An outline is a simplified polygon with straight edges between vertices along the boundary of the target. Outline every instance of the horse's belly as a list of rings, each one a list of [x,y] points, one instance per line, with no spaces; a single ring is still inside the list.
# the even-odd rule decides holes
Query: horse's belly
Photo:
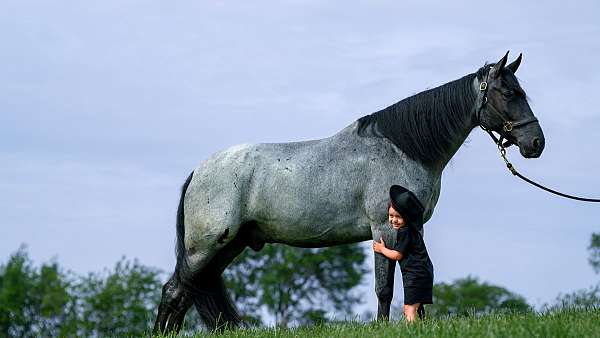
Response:
[[[258,224],[258,227],[268,240],[269,242],[280,243],[300,247],[321,247],[360,242],[371,238],[371,230],[368,222],[361,224],[271,224]]]

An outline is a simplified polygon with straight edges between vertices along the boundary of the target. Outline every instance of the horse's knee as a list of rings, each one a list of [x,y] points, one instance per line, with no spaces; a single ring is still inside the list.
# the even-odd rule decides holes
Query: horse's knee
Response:
[[[162,288],[161,305],[163,304],[167,305],[172,308],[175,304],[179,303],[179,300],[183,297],[184,289],[180,284],[175,276],[173,276],[164,284]]]
[[[380,301],[391,301],[393,297],[393,287],[385,285],[385,286],[378,287],[377,286],[375,291],[377,296]]]
[[[162,290],[163,294],[168,293],[166,294],[171,293],[178,289],[177,286],[177,279],[173,276],[163,285]]]

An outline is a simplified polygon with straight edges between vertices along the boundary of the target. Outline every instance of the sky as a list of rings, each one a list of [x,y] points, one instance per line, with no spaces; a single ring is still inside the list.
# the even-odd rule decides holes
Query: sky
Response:
[[[0,249],[0,263],[24,243],[35,263],[54,259],[67,269],[80,273],[103,270],[125,256],[169,272],[174,268],[175,216],[180,187],[191,170],[211,154],[240,143],[285,142],[329,137],[360,117],[386,107],[406,97],[472,73],[486,62],[496,62],[510,49],[510,62],[521,52],[524,59],[517,74],[545,133],[546,147],[540,159],[523,159],[514,148],[508,156],[520,172],[558,190],[600,199],[599,157],[600,110],[596,101],[600,88],[600,3],[593,1],[502,2],[386,1],[162,1],[106,0],[101,2],[5,0],[0,6]],[[600,205],[562,199],[536,189],[514,178],[505,168],[493,143],[484,132],[476,128],[445,170],[440,198],[432,219],[426,224],[426,243],[435,268],[436,282],[447,282],[471,275],[521,294],[534,306],[553,301],[558,294],[593,285],[598,279],[586,260],[591,233],[600,231]],[[372,274],[364,277],[364,305],[355,311],[377,310]],[[394,305],[402,300],[401,282],[397,279]]]

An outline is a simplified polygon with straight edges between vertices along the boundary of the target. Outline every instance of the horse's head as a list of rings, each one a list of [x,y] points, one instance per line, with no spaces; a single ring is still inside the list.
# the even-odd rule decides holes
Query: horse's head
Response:
[[[536,158],[540,156],[545,146],[545,140],[542,130],[527,101],[526,94],[519,84],[515,74],[521,62],[522,54],[511,64],[507,65],[508,51],[505,56],[493,66],[489,66],[484,69],[483,77],[480,81],[480,91],[483,93],[481,107],[478,115],[479,123],[484,129],[497,132],[512,143],[518,146],[521,154],[527,158]]]

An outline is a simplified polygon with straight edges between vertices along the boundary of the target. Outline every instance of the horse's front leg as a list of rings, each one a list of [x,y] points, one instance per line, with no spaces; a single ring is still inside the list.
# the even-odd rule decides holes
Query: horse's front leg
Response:
[[[375,291],[378,298],[378,307],[377,320],[388,320],[389,318],[391,302],[393,297],[394,276],[396,261],[389,259],[382,254],[374,252],[375,262],[374,266],[375,282]],[[387,222],[382,225],[373,226],[372,229],[373,239],[379,242],[382,237],[387,248],[391,247],[395,244],[396,236],[396,232]]]

